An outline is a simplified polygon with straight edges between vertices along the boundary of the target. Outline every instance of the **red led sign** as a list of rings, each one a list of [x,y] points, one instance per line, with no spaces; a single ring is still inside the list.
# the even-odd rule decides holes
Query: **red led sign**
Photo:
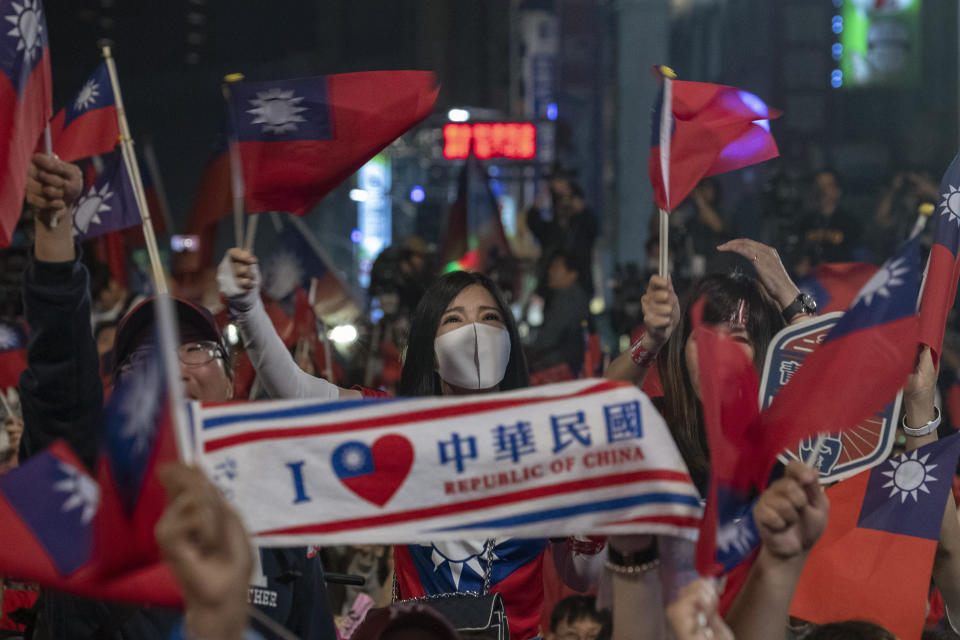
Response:
[[[482,160],[497,158],[524,160],[531,160],[535,158],[536,150],[536,127],[533,123],[499,122],[497,123],[448,123],[443,128],[444,147],[443,154],[445,159],[466,159],[472,150],[475,157]]]

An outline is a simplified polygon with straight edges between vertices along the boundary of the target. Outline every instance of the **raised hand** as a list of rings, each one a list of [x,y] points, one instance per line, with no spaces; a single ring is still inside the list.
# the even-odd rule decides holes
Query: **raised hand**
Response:
[[[761,495],[754,507],[753,514],[765,549],[774,557],[785,560],[794,558],[809,551],[820,537],[826,526],[829,509],[829,501],[819,485],[818,471],[798,461],[791,461],[788,465],[784,476],[770,485]]]
[[[780,304],[782,308],[792,303],[800,292],[789,276],[777,252],[774,248],[759,242],[744,238],[732,240],[718,246],[717,250],[736,253],[753,262],[761,284],[771,297]]]
[[[69,209],[79,196],[83,186],[81,170],[76,165],[64,162],[57,157],[36,153],[32,157],[28,172],[25,198],[28,205],[34,208],[46,223],[53,216]]]
[[[671,281],[654,274],[649,281],[647,290],[641,299],[645,333],[644,338],[647,342],[644,346],[645,350],[651,352],[659,351],[669,339],[680,320],[680,309],[679,302]]]
[[[718,597],[716,589],[711,581],[701,578],[686,585],[679,593],[677,598],[667,607],[667,618],[674,632],[676,640],[734,640],[733,634],[724,622],[718,611]]]

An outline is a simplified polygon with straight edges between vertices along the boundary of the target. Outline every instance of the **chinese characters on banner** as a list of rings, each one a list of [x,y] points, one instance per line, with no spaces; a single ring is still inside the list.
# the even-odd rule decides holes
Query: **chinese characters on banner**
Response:
[[[259,543],[272,545],[394,543],[486,537],[551,537],[582,533],[644,532],[695,538],[702,510],[699,497],[666,426],[646,396],[634,386],[598,380],[582,380],[484,396],[338,402],[276,401],[196,408],[193,425],[203,465],[239,511]]]

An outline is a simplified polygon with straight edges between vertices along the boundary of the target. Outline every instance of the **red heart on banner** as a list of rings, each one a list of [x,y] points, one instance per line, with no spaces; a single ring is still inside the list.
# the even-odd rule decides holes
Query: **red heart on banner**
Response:
[[[353,441],[342,444],[333,452],[333,464],[334,470],[343,484],[358,496],[372,503],[382,507],[390,500],[404,482],[413,464],[414,452],[412,445],[405,437],[397,435],[384,435],[378,439],[369,447],[361,442]]]

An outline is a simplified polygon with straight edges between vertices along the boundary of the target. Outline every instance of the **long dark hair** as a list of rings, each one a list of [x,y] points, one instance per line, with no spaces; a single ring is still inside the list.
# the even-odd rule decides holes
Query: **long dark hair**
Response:
[[[698,486],[703,486],[709,471],[709,453],[703,421],[702,406],[694,391],[685,357],[685,347],[692,331],[691,308],[696,301],[704,296],[703,320],[704,324],[724,324],[738,311],[740,300],[745,301],[747,311],[746,328],[755,353],[754,364],[759,373],[762,369],[767,349],[773,337],[785,325],[779,307],[765,292],[756,279],[741,273],[707,275],[689,288],[683,299],[679,334],[672,337],[658,356],[658,366],[664,392],[663,414],[691,474]],[[700,371],[701,377],[710,373]]]
[[[529,376],[515,319],[493,281],[481,272],[455,271],[441,276],[424,294],[413,313],[401,376],[397,389],[399,396],[437,396],[442,394],[441,381],[436,371],[434,342],[441,318],[453,299],[465,288],[472,285],[479,285],[485,288],[495,300],[510,338],[511,350],[505,375],[499,386],[500,390],[510,390],[529,386]]]

